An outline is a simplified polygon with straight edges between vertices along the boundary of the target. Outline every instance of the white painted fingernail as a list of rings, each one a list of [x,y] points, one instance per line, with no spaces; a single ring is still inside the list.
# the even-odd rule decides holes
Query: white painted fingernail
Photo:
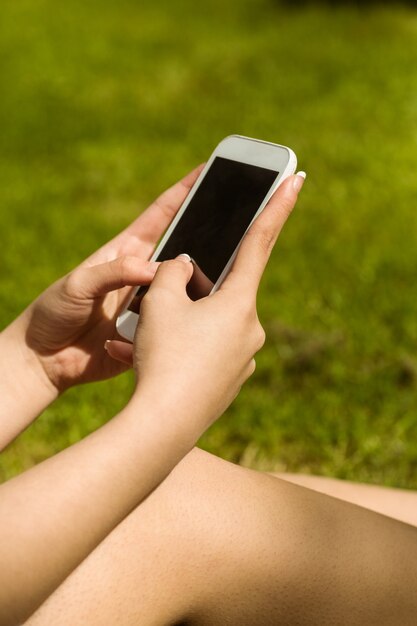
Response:
[[[111,344],[111,340],[106,340],[104,344],[104,348],[107,352],[110,342]]]
[[[303,186],[304,183],[307,175],[305,171],[298,171],[294,179],[293,186],[296,191],[299,192]]]
[[[177,260],[180,260],[186,263],[187,263],[191,262],[191,258],[188,254],[184,253],[181,254],[177,256]]]

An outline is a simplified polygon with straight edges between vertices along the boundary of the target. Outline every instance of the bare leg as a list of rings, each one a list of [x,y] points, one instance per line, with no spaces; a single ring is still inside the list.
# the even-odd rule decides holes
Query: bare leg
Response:
[[[409,524],[417,526],[417,492],[365,484],[360,484],[347,481],[324,477],[281,473],[273,475],[282,479],[358,505]]]
[[[71,625],[108,626],[169,625],[183,621],[188,624],[285,625],[413,625],[417,624],[417,529],[370,511],[274,477],[238,467],[195,448],[170,475],[72,574],[28,622],[27,626]]]

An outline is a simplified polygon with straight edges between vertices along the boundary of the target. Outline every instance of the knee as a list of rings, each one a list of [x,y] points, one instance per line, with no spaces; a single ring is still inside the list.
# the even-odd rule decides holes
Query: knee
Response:
[[[230,464],[198,450],[194,450],[173,472],[154,495],[157,500],[162,532],[156,539],[170,557],[170,579],[178,594],[187,589],[188,602],[183,615],[196,624],[302,624],[339,623],[346,618],[346,600],[349,595],[355,599],[351,613],[358,611],[357,616],[360,622],[362,601],[371,596],[383,606],[383,596],[377,588],[369,546],[370,536],[367,532],[367,515],[373,515],[358,508],[268,475]]]
[[[173,472],[153,496],[158,507],[158,542],[170,555],[170,578],[178,582],[180,589],[186,588],[190,598],[189,611],[197,623],[276,624],[280,619],[291,624],[290,615],[299,619],[308,599],[309,589],[308,580],[316,579],[320,549],[317,536],[313,536],[305,513],[286,482],[223,461],[199,450],[194,450]],[[300,605],[301,593],[304,599]]]

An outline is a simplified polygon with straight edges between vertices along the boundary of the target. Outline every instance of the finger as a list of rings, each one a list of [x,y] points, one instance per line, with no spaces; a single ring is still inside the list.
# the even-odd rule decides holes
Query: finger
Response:
[[[133,349],[132,344],[117,340],[109,340],[105,342],[105,348],[109,355],[114,359],[124,363],[130,366],[134,365],[133,364]]]
[[[230,273],[223,283],[223,288],[236,287],[240,289],[247,288],[257,290],[261,278],[267,262],[279,234],[294,206],[305,179],[305,173],[301,171],[298,175],[289,177],[278,189],[273,195],[265,208],[250,227],[241,244]]]
[[[78,268],[68,276],[66,285],[68,293],[72,296],[79,298],[94,298],[102,296],[111,291],[127,286],[147,285],[151,282],[160,263],[144,261],[136,257],[128,256],[123,256],[109,262],[90,267],[82,266]]]
[[[248,378],[251,377],[254,373],[256,369],[256,363],[255,358],[252,358],[247,366],[245,374],[247,379]]]
[[[152,282],[152,284],[147,293],[151,295],[153,291],[157,289],[162,289],[168,291],[173,292],[177,295],[183,293],[187,298],[186,289],[188,283],[193,273],[193,266],[191,262],[191,258],[186,254],[182,254],[175,259],[163,262],[158,269]]]
[[[209,278],[202,270],[196,262],[192,258],[193,272],[192,279],[191,279],[187,288],[187,292],[190,298],[194,301],[204,297],[211,293],[213,288],[214,284]]]

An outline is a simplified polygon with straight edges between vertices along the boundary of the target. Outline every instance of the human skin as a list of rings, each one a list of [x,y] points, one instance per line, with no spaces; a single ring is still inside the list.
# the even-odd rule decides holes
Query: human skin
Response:
[[[146,262],[159,235],[175,213],[196,177],[197,171],[157,202],[132,226],[46,292],[0,335],[0,354],[7,355],[0,364],[3,403],[1,428],[4,445],[25,428],[47,404],[71,385],[112,376],[128,367],[122,360],[116,361],[109,355],[124,357],[120,343],[112,341],[105,352],[103,341],[114,338],[114,321],[129,285],[153,283],[144,299],[133,354],[138,375],[135,391],[125,408],[107,424],[77,444],[0,486],[0,563],[0,624],[18,624],[35,610],[83,560],[162,481],[195,444],[200,435],[224,412],[254,368],[253,356],[265,340],[256,312],[256,292],[270,251],[297,198],[304,178],[292,176],[283,184],[247,234],[229,276],[215,295],[194,303],[186,296],[186,285],[192,274],[192,265],[184,257],[161,264],[157,269]]]
[[[122,302],[129,295],[129,285],[148,284],[154,276],[157,265],[147,263],[158,240],[173,218],[202,169],[202,164],[156,199],[154,203],[121,233],[93,254],[71,273],[55,282],[36,300],[0,335],[4,355],[0,363],[2,378],[2,407],[0,435],[0,450],[4,447],[36,418],[42,410],[69,387],[82,383],[109,378],[127,369],[127,364],[110,357],[104,348],[105,341],[116,337],[115,321]]]
[[[120,625],[125,626],[222,626],[226,624],[237,626],[415,626],[417,616],[417,528],[279,478],[237,466],[194,447],[156,489],[107,537],[63,583],[28,621],[26,626]],[[387,513],[401,515],[401,492],[384,489],[376,506],[384,505]],[[365,507],[373,505],[378,488],[361,486],[358,495],[351,485],[351,495]],[[345,487],[343,481],[334,481],[333,490],[336,494]],[[320,478],[306,477],[315,489],[320,489]],[[417,510],[417,493],[414,497],[414,506]]]
[[[227,362],[228,392],[231,398],[254,366],[251,353],[262,344],[263,337],[254,306],[257,284],[271,246],[292,204],[277,196],[265,221],[248,237],[228,293],[210,301],[210,308],[193,308],[185,296],[185,285],[192,268],[182,260],[164,266],[155,279],[147,299],[133,353],[129,345],[111,341],[107,351],[128,365],[133,355],[139,368],[138,403],[133,398],[127,411],[92,436],[14,480],[19,488],[0,492],[6,498],[5,516],[0,515],[0,533],[7,547],[4,553],[11,566],[0,573],[0,624],[17,624],[44,598],[49,597],[27,622],[27,626],[88,624],[94,626],[119,623],[125,626],[168,624],[273,624],[300,625],[353,624],[416,624],[417,529],[340,500],[345,499],[416,524],[416,494],[362,487],[307,477],[288,476],[286,480],[238,467],[194,448],[184,453],[199,427],[204,430],[229,401],[219,379],[219,362]],[[207,316],[204,334],[213,316],[220,321],[224,310],[232,309],[238,318],[238,333],[249,332],[252,349],[242,356],[233,340],[227,347],[218,328],[201,341],[201,317]],[[67,372],[86,374],[73,358],[63,359],[60,348],[56,381],[78,380]],[[179,386],[174,385],[159,345],[165,346],[171,354]],[[74,289],[86,280],[98,275],[95,270],[72,278]],[[184,339],[178,361],[178,340],[173,331],[171,313],[180,324],[174,328]],[[247,298],[245,310],[234,309],[237,290]],[[113,514],[130,508],[126,503],[138,500],[118,523]],[[44,372],[55,372],[53,355],[48,353],[48,367],[41,366]],[[226,335],[235,331],[228,313],[224,319]],[[201,353],[196,360],[193,332],[197,335]],[[200,367],[206,368],[207,378],[201,379]],[[220,359],[213,362],[213,344]],[[15,552],[17,538],[25,544]],[[154,383],[160,371],[162,387]],[[175,410],[165,404],[174,398]],[[77,558],[67,552],[66,540]],[[75,350],[70,356],[83,355],[83,350]],[[338,496],[333,499],[312,490]],[[161,398],[161,387],[170,391]],[[299,481],[311,490],[292,483]],[[63,565],[70,571],[66,580]],[[56,394],[62,385],[53,385]]]

